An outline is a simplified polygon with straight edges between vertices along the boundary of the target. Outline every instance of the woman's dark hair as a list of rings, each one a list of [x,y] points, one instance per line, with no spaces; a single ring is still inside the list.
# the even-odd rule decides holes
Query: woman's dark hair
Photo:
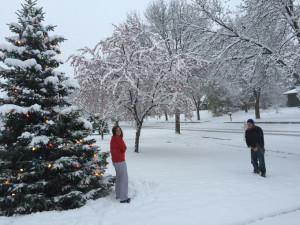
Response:
[[[118,127],[120,129],[121,133],[120,137],[123,139],[123,132],[121,128],[120,128],[121,127],[117,125],[113,127],[112,130],[113,136],[116,136],[116,131]]]

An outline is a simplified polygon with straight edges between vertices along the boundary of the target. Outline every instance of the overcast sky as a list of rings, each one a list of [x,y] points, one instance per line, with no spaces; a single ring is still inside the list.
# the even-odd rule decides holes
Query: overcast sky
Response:
[[[110,35],[113,29],[112,24],[118,24],[124,21],[128,12],[137,11],[142,15],[147,6],[153,0],[70,0],[38,0],[38,6],[44,7],[45,17],[44,25],[50,24],[57,25],[54,33],[51,34],[63,35],[68,40],[61,44],[62,58],[65,61],[69,55],[75,53],[76,49],[80,48],[84,46],[92,47],[100,40]],[[13,22],[17,22],[17,15],[14,13],[21,8],[21,4],[25,2],[25,0],[0,0],[1,5],[0,24],[0,43],[6,43],[5,37],[13,35],[8,28],[7,23]],[[241,0],[222,0],[228,7],[232,8],[241,2]],[[62,71],[66,72],[68,76],[72,76],[72,68],[71,70],[67,64],[66,66],[60,67]]]

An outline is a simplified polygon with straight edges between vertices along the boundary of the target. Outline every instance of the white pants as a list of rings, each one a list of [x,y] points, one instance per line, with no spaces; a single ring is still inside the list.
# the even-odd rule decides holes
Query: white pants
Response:
[[[113,163],[114,168],[115,166],[116,174],[116,178],[115,189],[116,197],[122,201],[127,200],[128,198],[128,179],[127,166],[125,161],[118,163]]]

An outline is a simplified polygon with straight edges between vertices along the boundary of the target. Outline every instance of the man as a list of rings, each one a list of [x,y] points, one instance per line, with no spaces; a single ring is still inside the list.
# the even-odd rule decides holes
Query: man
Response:
[[[265,151],[264,146],[264,137],[262,129],[254,124],[254,122],[252,119],[248,119],[247,124],[248,128],[245,132],[245,137],[247,146],[251,149],[251,162],[254,168],[253,172],[257,174],[261,173],[261,177],[266,177],[266,172],[264,156]]]

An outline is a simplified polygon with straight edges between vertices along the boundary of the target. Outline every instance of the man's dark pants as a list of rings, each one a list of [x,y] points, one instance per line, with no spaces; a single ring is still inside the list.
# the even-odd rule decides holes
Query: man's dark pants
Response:
[[[251,149],[251,162],[254,168],[254,170],[259,170],[263,175],[266,172],[265,163],[264,157],[265,149],[259,146],[258,147],[258,151],[254,152],[255,151]]]

